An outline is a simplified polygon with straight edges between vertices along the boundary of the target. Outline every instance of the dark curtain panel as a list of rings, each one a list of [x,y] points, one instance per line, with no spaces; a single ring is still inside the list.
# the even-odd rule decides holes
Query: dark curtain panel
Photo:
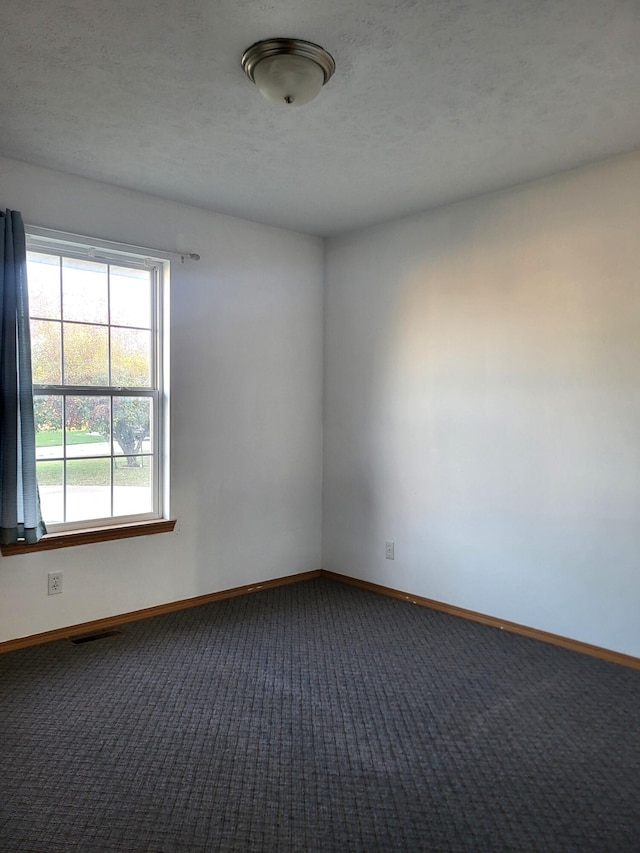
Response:
[[[36,475],[36,459],[27,280],[25,234],[22,218],[19,212],[7,210],[0,213],[0,544],[11,544],[23,538],[27,543],[36,543],[46,531],[41,515]]]

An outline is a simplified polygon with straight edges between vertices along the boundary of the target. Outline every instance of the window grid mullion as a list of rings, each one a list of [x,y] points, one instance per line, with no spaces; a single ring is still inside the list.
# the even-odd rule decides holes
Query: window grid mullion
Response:
[[[60,394],[70,396],[101,396],[124,397],[153,397],[158,394],[157,388],[141,387],[122,387],[100,386],[44,385],[33,385],[33,390],[34,394],[41,395]]]
[[[152,401],[152,408],[154,443],[154,451],[151,463],[151,471],[153,491],[153,505],[154,513],[160,514],[164,512],[164,493],[161,489],[160,476],[160,457],[164,447],[164,425],[159,415],[161,403],[161,397],[164,393],[162,367],[164,363],[164,358],[162,330],[164,329],[163,306],[160,291],[162,285],[158,268],[154,267],[150,272],[150,281],[152,296],[152,314],[151,321],[153,332],[152,344],[153,356],[153,384],[157,392]]]
[[[112,341],[111,318],[111,264],[107,263],[107,333],[108,375],[109,385],[112,386],[113,382],[112,359]],[[109,396],[109,412],[108,435],[110,455],[110,463],[109,467],[110,471],[110,514],[114,517],[114,475],[115,471],[114,454],[113,429],[113,396]]]
[[[65,367],[64,319],[64,299],[63,274],[62,257],[59,260],[59,281],[60,303],[60,376],[61,384],[64,385],[66,372]]]
[[[108,382],[111,387],[113,383],[112,371],[111,344],[111,265],[107,263],[107,330],[108,352]]]
[[[62,398],[62,427],[63,449],[63,458],[62,462],[63,476],[63,517],[65,524],[67,521],[67,471],[66,448],[66,408],[67,404],[66,395]]]
[[[158,418],[159,404],[159,396],[153,398],[152,404],[154,441],[157,450],[152,455],[150,466],[151,466],[151,475],[153,478],[152,484],[153,488],[153,508],[155,513],[161,512],[161,497],[159,485],[160,469],[160,456],[159,447],[161,446],[162,436]]]
[[[113,397],[111,396],[109,400],[109,427],[108,432],[110,455],[110,507],[111,515],[114,516],[114,477],[115,469],[114,452],[113,429]]]
[[[158,379],[159,338],[160,320],[158,313],[158,286],[157,269],[152,269],[149,275],[149,282],[151,289],[151,308],[152,314],[150,319],[152,326],[152,350],[151,357],[152,361],[151,368],[152,368],[151,379],[153,386],[157,389],[159,384]]]

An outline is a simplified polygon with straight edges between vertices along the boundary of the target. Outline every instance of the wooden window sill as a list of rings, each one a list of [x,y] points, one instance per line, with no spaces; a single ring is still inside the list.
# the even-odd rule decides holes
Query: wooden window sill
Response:
[[[140,536],[169,532],[173,531],[176,524],[176,519],[155,519],[147,521],[70,531],[47,534],[37,543],[31,544],[20,542],[13,544],[0,546],[0,550],[3,556],[10,556],[76,546]]]

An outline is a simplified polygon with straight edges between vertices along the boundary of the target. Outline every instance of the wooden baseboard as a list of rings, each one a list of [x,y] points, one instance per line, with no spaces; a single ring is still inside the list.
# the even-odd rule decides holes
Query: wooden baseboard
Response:
[[[89,634],[132,622],[238,596],[308,580],[319,577],[321,573],[320,569],[256,583],[142,609],[49,631],[7,641],[0,643],[0,654],[63,639]]]
[[[613,651],[600,647],[487,615],[423,597],[414,595],[392,588],[322,569],[321,576],[336,581],[433,609],[458,617],[525,636],[533,639],[635,669],[640,669],[640,658]]]
[[[80,636],[116,627],[128,623],[234,597],[321,577],[436,610],[455,616],[504,630],[567,649],[635,669],[640,669],[640,658],[614,651],[480,613],[371,582],[322,569],[310,571],[229,589],[142,609],[11,640],[0,643],[0,654],[63,639]]]

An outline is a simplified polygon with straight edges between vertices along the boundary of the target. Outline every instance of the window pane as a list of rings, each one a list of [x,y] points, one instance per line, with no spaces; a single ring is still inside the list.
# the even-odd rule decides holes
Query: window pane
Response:
[[[127,457],[129,467],[139,467],[141,461],[138,454],[151,452],[151,398],[129,397],[118,397],[113,399],[113,449],[114,455]]]
[[[131,329],[112,328],[111,335],[111,384],[118,386],[132,386],[149,387],[151,383],[151,332]]]
[[[123,268],[111,266],[110,271],[110,322],[114,325],[140,327],[150,329],[152,316],[151,285],[151,275],[149,271]]]
[[[36,469],[42,514],[46,524],[64,523],[63,469],[64,462],[60,461],[37,461]]]
[[[30,329],[32,348],[32,372],[34,384],[61,384],[61,325],[58,321],[36,320],[31,320]]]
[[[91,245],[89,239],[70,244],[53,239],[43,247],[39,243],[28,256],[37,465],[45,520],[52,524],[94,527],[98,520],[122,517],[148,516],[162,509],[159,485],[163,470],[156,453],[155,419],[163,413],[156,383],[161,382],[162,360],[158,358],[161,331],[156,325],[161,306],[165,263],[152,270],[141,256],[130,262],[124,255],[114,263],[81,255],[80,243],[88,249]]]
[[[153,511],[152,466],[152,461],[149,456],[137,457],[138,467],[129,467],[127,459],[119,458],[114,460],[113,480],[114,484],[114,515],[132,515],[142,513],[149,513]]]
[[[62,458],[64,454],[62,430],[62,420],[63,404],[62,397],[50,395],[34,395],[34,414],[36,434],[36,459],[43,459]]]
[[[110,486],[111,470],[111,461],[108,457],[103,459],[81,459],[71,460],[66,463],[67,485],[67,521],[77,521],[87,519],[107,517],[111,515],[111,490]]]
[[[83,324],[63,323],[64,341],[64,384],[79,385],[108,385],[108,330],[104,327]]]
[[[30,315],[36,317],[55,319],[61,319],[60,306],[60,257],[32,252],[27,252],[27,268]]]
[[[110,456],[111,450],[109,434],[110,414],[110,397],[82,396],[66,397],[66,414],[65,431],[66,457]]]
[[[108,291],[107,264],[69,258],[64,258],[62,264],[63,286],[63,319],[90,323],[108,323]]]

